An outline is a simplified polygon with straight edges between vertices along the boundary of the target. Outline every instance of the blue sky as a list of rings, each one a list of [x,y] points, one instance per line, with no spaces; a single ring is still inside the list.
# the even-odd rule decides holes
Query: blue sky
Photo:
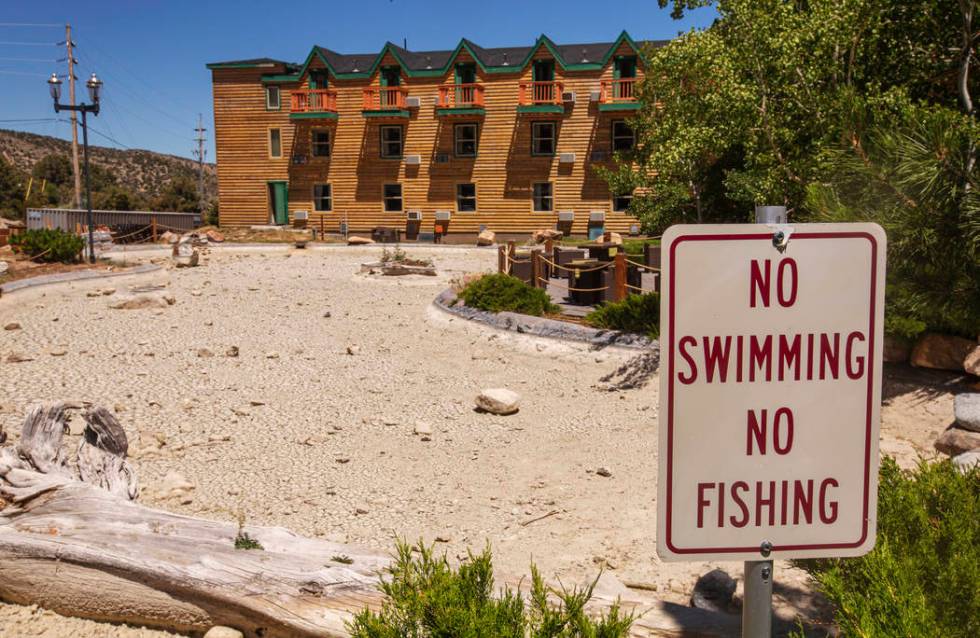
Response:
[[[406,37],[410,49],[452,49],[463,36],[487,47],[528,45],[543,32],[559,43],[611,41],[625,28],[635,39],[666,39],[690,29],[708,26],[715,16],[713,9],[702,9],[677,22],[653,0],[564,0],[556,2],[537,0],[351,0],[347,1],[167,0],[3,0],[0,13],[0,127],[68,138],[70,128],[53,111],[44,80],[53,71],[66,74],[65,48],[54,45],[64,40],[64,23],[71,22],[80,66],[76,73],[82,82],[95,70],[105,83],[102,114],[92,121],[91,143],[117,147],[142,148],[190,157],[198,112],[203,115],[208,141],[207,159],[214,159],[209,62],[267,56],[301,63],[314,43],[347,53],[377,52],[387,40],[401,44]]]

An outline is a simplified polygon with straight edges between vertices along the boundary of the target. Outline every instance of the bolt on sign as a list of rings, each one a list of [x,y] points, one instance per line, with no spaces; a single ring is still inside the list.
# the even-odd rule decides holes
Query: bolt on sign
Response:
[[[671,227],[662,238],[663,276],[661,311],[661,368],[658,551],[663,560],[743,560],[856,556],[869,552],[875,543],[885,261],[885,232],[875,224],[738,225],[683,225]]]

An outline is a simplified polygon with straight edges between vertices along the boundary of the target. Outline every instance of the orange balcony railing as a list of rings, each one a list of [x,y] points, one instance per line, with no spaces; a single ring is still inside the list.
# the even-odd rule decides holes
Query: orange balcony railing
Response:
[[[540,105],[547,105],[562,104],[563,83],[552,81],[539,81],[537,82],[520,82],[519,104],[523,106]]]
[[[468,84],[455,84],[440,86],[438,99],[436,104],[437,108],[459,108],[484,107],[484,86],[480,84],[470,83]]]
[[[600,99],[600,103],[609,103],[632,102],[636,102],[636,95],[635,90],[637,78],[626,78],[622,79],[601,81]]]
[[[324,112],[337,113],[337,94],[335,90],[321,89],[310,89],[310,90],[291,91],[291,112],[298,113]]]
[[[364,88],[363,95],[364,100],[363,105],[363,110],[379,110],[402,109],[406,108],[406,98],[408,94],[408,90],[401,87],[382,87],[378,88]]]

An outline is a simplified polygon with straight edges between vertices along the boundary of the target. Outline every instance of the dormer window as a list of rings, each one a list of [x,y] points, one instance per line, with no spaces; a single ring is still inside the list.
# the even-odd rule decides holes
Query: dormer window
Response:
[[[280,110],[281,105],[280,92],[279,86],[266,86],[266,110]]]

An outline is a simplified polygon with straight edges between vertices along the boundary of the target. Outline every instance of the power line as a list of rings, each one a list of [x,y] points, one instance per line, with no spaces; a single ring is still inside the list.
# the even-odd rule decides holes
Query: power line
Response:
[[[63,25],[54,23],[22,23],[0,22],[0,27],[46,27],[59,28]]]
[[[39,77],[44,78],[49,76],[38,73],[22,72],[14,71],[0,70],[0,74],[13,75],[35,77]]]
[[[19,46],[57,46],[57,43],[32,42],[6,41],[0,41],[0,45]]]
[[[7,61],[34,62],[56,63],[58,60],[47,58],[27,58],[5,57],[0,57],[0,60]]]
[[[39,122],[64,121],[60,118],[23,118],[21,119],[0,119],[0,123],[16,123]]]

